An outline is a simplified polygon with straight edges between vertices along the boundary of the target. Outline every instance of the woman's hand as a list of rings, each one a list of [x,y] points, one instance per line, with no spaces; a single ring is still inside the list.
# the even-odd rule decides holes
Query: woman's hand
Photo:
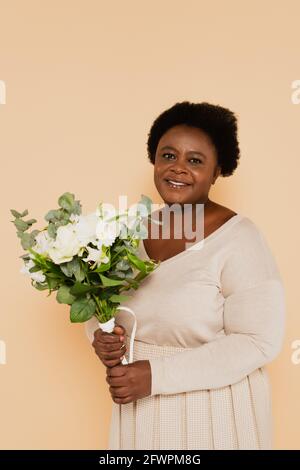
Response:
[[[112,333],[105,332],[99,328],[94,333],[94,340],[92,344],[98,357],[106,367],[112,367],[122,363],[121,362],[122,358],[126,350],[126,345],[124,341],[126,331],[125,328],[119,325],[116,325]]]
[[[139,360],[125,365],[118,365],[114,367],[107,367],[106,374],[107,372],[106,381],[110,385],[109,390],[115,403],[122,404],[128,403],[145,397],[151,394],[151,368],[149,360]]]

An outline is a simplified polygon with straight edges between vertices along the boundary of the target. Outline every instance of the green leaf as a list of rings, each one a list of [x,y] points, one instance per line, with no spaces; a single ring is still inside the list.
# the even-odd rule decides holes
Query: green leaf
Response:
[[[73,206],[72,211],[73,214],[79,215],[81,214],[81,210],[82,208],[79,200],[76,200]]]
[[[74,275],[76,280],[80,282],[84,280],[85,278],[85,273],[83,269],[82,268],[80,261],[78,257],[74,257],[71,261],[64,263],[60,263],[60,267],[62,271],[67,277],[71,277]]]
[[[55,279],[61,279],[62,281],[63,277],[63,276],[58,274],[57,272],[49,272],[45,274],[50,278]]]
[[[125,259],[123,259],[119,261],[116,265],[116,269],[119,270],[124,271],[128,270],[130,266],[127,260]]]
[[[76,297],[70,294],[70,287],[65,285],[61,285],[57,292],[56,298],[57,302],[64,304],[68,304],[70,305],[75,301]]]
[[[89,320],[94,314],[96,310],[96,306],[95,301],[91,298],[89,299],[85,298],[81,298],[83,299],[78,299],[74,301],[71,307],[70,314],[70,319],[72,323],[81,323]]]
[[[26,208],[26,211],[25,209],[21,215],[21,217],[25,217],[24,216],[28,215],[28,211]]]
[[[23,221],[29,225],[33,225],[32,224],[37,222],[37,220],[35,219],[30,219],[26,221]]]
[[[47,274],[45,274],[47,281],[49,289],[54,290],[61,284],[61,280],[57,278],[53,278],[51,277]]]
[[[119,303],[124,302],[130,299],[131,298],[130,296],[120,295],[115,294],[111,296],[110,295],[109,300],[112,302],[117,302]]]
[[[23,231],[27,230],[29,226],[28,225],[28,224],[21,219],[17,218],[17,219],[13,221],[14,224],[18,230]]]
[[[56,221],[60,220],[61,216],[61,211],[59,210],[52,210],[48,211],[44,218],[45,218],[45,220],[50,222],[55,221]]]
[[[55,224],[51,223],[50,222],[47,228],[47,231],[50,237],[54,239],[56,238],[56,229]]]
[[[74,204],[75,202],[74,194],[73,194],[69,192],[65,192],[62,196],[59,197],[58,202],[59,206],[66,210],[66,211],[71,212]]]
[[[25,250],[29,250],[30,247],[33,246],[34,242],[32,239],[31,235],[28,233],[22,233],[21,238],[21,244],[23,249]]]
[[[23,215],[17,211],[13,209],[10,209],[11,212],[14,217],[19,218]]]
[[[143,272],[147,270],[146,269],[145,263],[136,256],[134,254],[127,252],[127,256],[130,262],[141,271]]]
[[[113,270],[110,274],[119,278],[124,279],[125,279],[126,276],[124,272],[122,271]]]
[[[70,293],[76,295],[81,295],[86,293],[96,291],[103,286],[99,285],[93,285],[95,286],[83,284],[79,282],[75,282],[75,283],[70,289]]]
[[[94,269],[90,272],[95,272],[97,273],[106,271],[110,269],[111,265],[111,260],[108,261],[110,262],[105,263],[101,263],[99,267],[95,269]]]
[[[38,290],[40,290],[40,291],[48,289],[48,285],[46,284],[39,283],[35,283],[34,287]]]
[[[24,260],[30,260],[30,258],[29,254],[25,253],[27,254],[25,254],[18,257],[21,258]]]
[[[109,278],[101,274],[99,274],[99,275],[104,286],[108,287],[113,286],[124,285],[124,281],[120,280],[117,280]]]
[[[32,273],[37,272],[41,270],[40,266],[34,266],[28,270],[30,271],[28,272]]]

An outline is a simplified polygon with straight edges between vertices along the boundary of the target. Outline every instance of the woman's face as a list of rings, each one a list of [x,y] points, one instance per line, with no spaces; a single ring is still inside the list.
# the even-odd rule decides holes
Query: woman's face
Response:
[[[155,155],[154,174],[154,179],[155,185],[159,193],[166,204],[187,204],[206,203],[210,187],[215,182],[221,171],[217,161],[217,152],[209,136],[203,131],[197,128],[184,125],[176,125],[170,129],[163,135],[159,141]],[[167,180],[186,183],[184,186],[180,185],[173,187]]]

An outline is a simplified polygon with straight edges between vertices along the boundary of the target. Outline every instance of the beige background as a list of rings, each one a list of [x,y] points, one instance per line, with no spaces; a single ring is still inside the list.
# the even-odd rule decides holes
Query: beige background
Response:
[[[299,301],[299,168],[299,135],[300,105],[292,103],[292,81],[300,79],[299,60],[299,25],[300,3],[296,1],[149,1],[136,0],[109,2],[86,0],[22,1],[0,0],[0,80],[6,81],[6,105],[0,105],[1,211],[1,295],[0,338],[7,343],[7,363],[0,366],[0,449],[105,449],[108,441],[108,429],[112,402],[105,379],[105,369],[97,358],[85,335],[83,325],[72,325],[69,320],[69,307],[56,303],[55,296],[33,289],[28,278],[20,274],[22,250],[8,209],[29,210],[29,215],[39,220],[36,227],[42,228],[44,213],[57,206],[57,197],[66,191],[71,191],[82,201],[84,212],[92,211],[100,200],[116,203],[119,194],[127,194],[129,203],[136,202],[142,193],[149,195],[155,202],[161,202],[153,182],[153,168],[146,158],[147,132],[158,114],[179,100],[207,101],[229,107],[238,114],[242,158],[233,177],[219,179],[209,195],[212,199],[248,216],[263,230],[278,261],[286,289],[287,305],[287,324],[285,345],[281,354],[269,367],[273,389],[275,447],[285,449],[300,448],[300,365],[291,363],[292,341],[300,338]]]

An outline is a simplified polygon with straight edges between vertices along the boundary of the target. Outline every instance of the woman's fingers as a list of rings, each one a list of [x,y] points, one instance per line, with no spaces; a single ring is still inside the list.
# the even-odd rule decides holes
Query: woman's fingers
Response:
[[[120,358],[123,356],[125,351],[126,351],[126,347],[123,348],[115,351],[104,351],[96,347],[96,352],[101,358],[102,359],[108,360]]]
[[[93,341],[93,345],[95,352],[99,358],[105,366],[112,367],[120,363],[126,351],[126,344],[122,344],[120,347],[120,343],[102,343],[99,341]]]
[[[94,339],[98,341],[105,342],[120,342],[120,335],[112,333],[104,332],[100,329],[94,331]]]
[[[117,351],[121,349],[122,347],[123,349],[126,347],[125,343],[119,343],[121,342],[115,343],[103,343],[99,341],[96,341],[94,347],[96,347],[103,351],[104,352]]]
[[[96,353],[105,366],[109,367],[113,367],[120,363],[126,351],[126,345],[124,341],[126,332],[124,327],[120,325],[116,325],[112,333],[105,332],[100,328],[94,331],[94,340],[92,344],[94,348]]]

